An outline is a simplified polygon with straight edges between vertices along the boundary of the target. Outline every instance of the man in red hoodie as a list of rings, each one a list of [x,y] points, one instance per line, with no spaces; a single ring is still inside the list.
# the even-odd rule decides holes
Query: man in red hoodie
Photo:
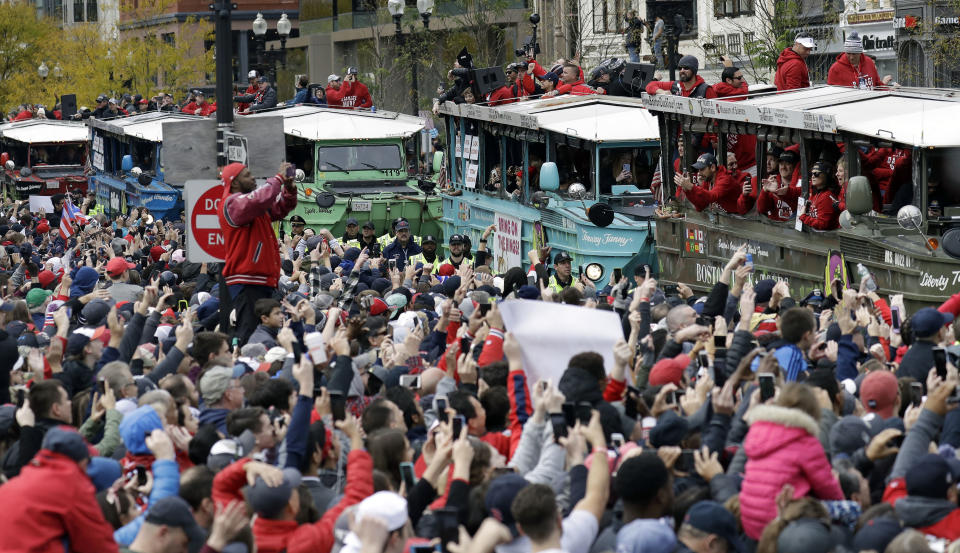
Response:
[[[844,51],[831,66],[828,73],[827,84],[832,85],[869,89],[892,82],[892,75],[885,75],[881,82],[874,61],[868,56],[863,54],[862,40],[857,32],[853,31],[847,37],[844,43]]]
[[[288,163],[283,163],[278,173],[267,181],[267,185],[257,189],[254,177],[242,163],[232,163],[222,170],[223,192],[219,210],[219,218],[226,246],[226,257],[223,274],[236,310],[236,336],[242,346],[259,322],[254,313],[254,305],[258,299],[272,297],[278,284],[281,267],[277,238],[271,222],[283,219],[297,204],[297,190],[293,177],[287,173]]]
[[[544,98],[563,94],[580,95],[603,94],[604,91],[595,90],[584,83],[583,72],[579,66],[573,63],[568,62],[563,64],[560,76],[560,83],[554,91],[543,95]]]
[[[342,106],[346,108],[359,109],[359,108],[368,109],[373,106],[372,99],[367,86],[357,80],[358,70],[356,67],[349,67],[342,86],[339,91],[341,95],[340,101]]]
[[[678,65],[678,81],[651,81],[646,88],[646,92],[651,95],[660,94],[669,94],[697,98],[715,98],[717,94],[713,87],[708,86],[702,77],[697,74],[699,67],[698,59],[690,54],[680,58]]]
[[[796,35],[794,46],[783,49],[777,61],[777,69],[774,83],[779,91],[810,87],[810,83],[806,59],[815,48],[815,43],[812,37],[804,35]]]
[[[678,187],[682,187],[687,198],[694,206],[697,211],[702,211],[709,206],[728,213],[737,213],[737,200],[741,192],[741,188],[731,175],[726,167],[718,166],[716,158],[713,154],[706,153],[701,155],[691,167],[698,172],[699,183],[694,185],[690,177],[679,174],[675,175],[675,182]]]
[[[351,446],[347,459],[347,478],[344,494],[337,504],[326,510],[318,522],[300,525],[296,519],[300,506],[300,496],[298,492],[301,476],[298,470],[293,468],[282,469],[246,458],[229,465],[214,478],[212,493],[215,505],[224,506],[235,500],[243,501],[242,491],[247,483],[246,497],[257,516],[252,528],[258,551],[262,553],[286,553],[329,552],[334,544],[334,527],[342,511],[373,494],[373,461],[369,453],[365,451],[359,423],[351,414],[345,420],[336,423],[338,428],[349,437]]]
[[[722,98],[731,101],[740,101],[746,98],[749,90],[741,69],[735,67],[729,58],[723,57],[722,60],[725,67],[721,75],[721,81],[711,87],[717,98]],[[746,135],[728,134],[727,139],[727,150],[735,154],[739,170],[754,176],[756,175],[756,135]]]

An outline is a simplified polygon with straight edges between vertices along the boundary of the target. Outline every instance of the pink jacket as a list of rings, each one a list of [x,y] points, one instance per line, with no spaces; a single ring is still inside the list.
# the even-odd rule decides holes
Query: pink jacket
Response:
[[[821,499],[844,500],[840,486],[831,473],[831,467],[818,438],[819,426],[813,418],[797,409],[768,405],[762,405],[755,408],[748,414],[747,421],[751,426],[743,444],[747,459],[740,496],[741,520],[745,535],[759,541],[763,528],[777,516],[775,498],[785,484],[791,484],[795,490],[794,499],[811,494]]]

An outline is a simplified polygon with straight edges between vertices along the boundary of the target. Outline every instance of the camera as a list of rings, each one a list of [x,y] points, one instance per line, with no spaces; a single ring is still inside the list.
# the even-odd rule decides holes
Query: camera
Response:
[[[450,71],[451,75],[456,78],[470,79],[472,70],[467,68],[455,68]]]
[[[534,56],[541,52],[540,47],[538,42],[534,40],[533,36],[525,36],[522,48],[514,50],[517,57],[525,57],[529,55],[532,50]]]

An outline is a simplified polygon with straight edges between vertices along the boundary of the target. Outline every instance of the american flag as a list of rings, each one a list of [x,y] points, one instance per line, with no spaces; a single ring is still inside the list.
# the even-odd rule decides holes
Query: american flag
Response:
[[[74,224],[86,223],[89,219],[81,213],[79,209],[74,206],[68,196],[64,200],[62,213],[60,221],[60,236],[65,241],[74,234]]]

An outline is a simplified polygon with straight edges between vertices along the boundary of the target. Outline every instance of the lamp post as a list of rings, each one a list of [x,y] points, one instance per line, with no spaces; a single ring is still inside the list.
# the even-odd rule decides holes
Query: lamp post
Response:
[[[261,75],[266,75],[269,69],[270,76],[268,80],[273,84],[276,80],[276,63],[279,59],[282,68],[286,69],[286,42],[292,30],[292,24],[285,13],[282,13],[276,24],[276,30],[280,38],[281,46],[279,53],[271,49],[268,53],[265,48],[266,36],[269,26],[267,21],[259,11],[253,23],[252,28],[256,43],[257,67]]]
[[[56,79],[60,79],[63,75],[63,71],[58,62],[56,64],[53,70],[53,74]]]
[[[261,75],[265,75],[264,65],[265,35],[268,29],[268,23],[263,17],[261,12],[258,12],[257,15],[252,24],[252,30],[254,34],[256,45],[256,62],[258,71]]]
[[[48,67],[45,63],[46,62],[41,62],[41,63],[37,70],[40,77],[45,80],[48,76],[50,71]]]
[[[292,29],[292,25],[285,13],[282,13],[280,18],[277,22],[276,28],[279,35],[281,44],[280,55],[280,59],[282,68],[286,69],[286,42]]]
[[[394,21],[398,47],[402,47],[405,43],[401,22],[404,10],[405,4],[404,0],[388,0],[387,7]],[[415,117],[419,115],[418,64],[414,54],[413,64],[411,69],[412,107],[412,113]],[[429,30],[429,21],[435,4],[435,0],[417,0],[417,9],[422,19],[425,30]],[[411,26],[411,36],[414,31],[413,26]]]

